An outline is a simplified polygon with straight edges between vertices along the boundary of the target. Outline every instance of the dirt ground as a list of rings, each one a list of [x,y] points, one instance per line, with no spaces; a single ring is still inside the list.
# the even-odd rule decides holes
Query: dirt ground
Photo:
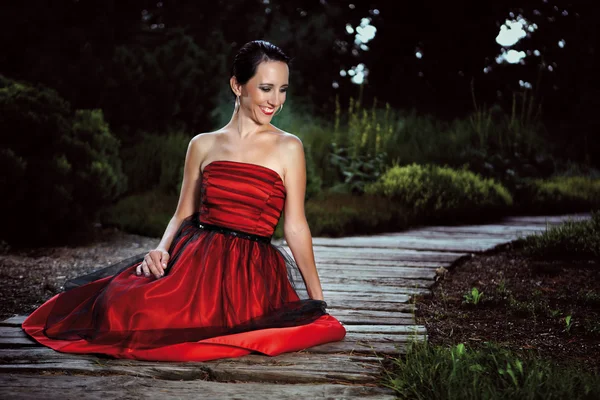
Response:
[[[417,323],[426,326],[431,344],[448,345],[463,343],[476,347],[486,341],[496,342],[512,350],[535,353],[558,364],[573,363],[579,367],[600,368],[600,265],[597,261],[583,262],[548,262],[529,259],[519,245],[515,243],[459,263],[442,274],[432,289],[433,296],[429,298],[417,297]],[[482,296],[476,305],[473,301],[472,288],[476,288]],[[469,303],[463,296],[471,294]]]
[[[0,320],[16,315],[28,314],[44,302],[62,290],[62,286],[66,280],[82,275],[112,264],[129,257],[149,251],[158,245],[159,239],[151,238],[123,233],[115,229],[99,229],[91,243],[85,246],[68,247],[70,246],[14,250],[3,246],[0,258]]]

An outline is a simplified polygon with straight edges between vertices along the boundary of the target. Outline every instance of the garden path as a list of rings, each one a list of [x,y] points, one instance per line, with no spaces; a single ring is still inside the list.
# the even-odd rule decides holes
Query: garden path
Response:
[[[348,332],[345,340],[275,357],[252,355],[240,358],[202,362],[174,363],[103,359],[90,355],[63,354],[38,345],[23,333],[19,325],[26,316],[16,316],[0,322],[0,398],[84,398],[88,399],[129,398],[163,399],[234,398],[252,399],[335,398],[394,399],[393,392],[376,385],[382,372],[381,363],[384,356],[402,354],[411,340],[427,340],[426,327],[415,324],[413,294],[431,295],[430,289],[438,275],[464,257],[487,251],[528,234],[545,230],[547,226],[559,223],[570,217],[588,218],[587,213],[569,216],[511,217],[493,224],[477,225],[420,227],[397,233],[339,238],[313,238],[314,251],[330,313],[344,324]]]

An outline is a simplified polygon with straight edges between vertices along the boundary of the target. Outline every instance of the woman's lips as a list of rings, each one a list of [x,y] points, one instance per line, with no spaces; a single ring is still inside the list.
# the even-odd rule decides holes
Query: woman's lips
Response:
[[[271,115],[273,114],[275,110],[274,108],[264,107],[260,106],[261,111],[266,115]]]

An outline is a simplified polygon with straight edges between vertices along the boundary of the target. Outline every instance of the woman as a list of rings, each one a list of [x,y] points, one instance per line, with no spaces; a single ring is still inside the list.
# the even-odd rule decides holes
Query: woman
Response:
[[[103,354],[119,358],[174,361],[201,361],[226,357],[236,357],[255,352],[274,355],[343,339],[345,330],[338,320],[326,313],[322,290],[315,264],[310,231],[304,214],[305,162],[302,143],[298,138],[271,125],[272,116],[284,106],[288,84],[288,57],[277,47],[265,41],[252,41],[243,46],[235,58],[229,84],[236,97],[235,110],[229,123],[217,131],[198,135],[191,140],[187,151],[181,192],[177,208],[158,246],[143,257],[130,259],[67,283],[65,291],[51,298],[25,320],[22,327],[29,335],[42,344],[62,352]],[[285,212],[284,235],[295,259],[269,242],[281,214]]]

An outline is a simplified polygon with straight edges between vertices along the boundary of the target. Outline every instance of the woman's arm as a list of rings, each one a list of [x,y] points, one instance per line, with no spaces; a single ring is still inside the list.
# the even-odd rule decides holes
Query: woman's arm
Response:
[[[164,275],[164,271],[167,265],[169,257],[168,251],[176,233],[184,219],[194,213],[198,208],[200,196],[201,162],[203,158],[202,149],[207,147],[201,145],[202,135],[197,135],[189,143],[185,160],[184,173],[178,205],[174,214],[167,226],[160,242],[156,249],[148,253],[144,260],[137,269],[136,272],[139,276],[143,273],[147,276],[151,274],[158,278]]]
[[[284,157],[284,161],[286,196],[284,212],[284,237],[305,280],[309,295],[312,299],[323,300],[323,293],[315,263],[311,233],[306,219],[304,205],[306,186],[306,162],[302,142],[296,136],[290,135],[284,139],[282,153]]]
[[[183,179],[178,204],[175,212],[168,225],[158,246],[159,249],[168,250],[180,225],[183,220],[198,210],[200,199],[201,162],[203,158],[201,141],[202,136],[198,135],[191,140],[188,146],[185,162]]]

